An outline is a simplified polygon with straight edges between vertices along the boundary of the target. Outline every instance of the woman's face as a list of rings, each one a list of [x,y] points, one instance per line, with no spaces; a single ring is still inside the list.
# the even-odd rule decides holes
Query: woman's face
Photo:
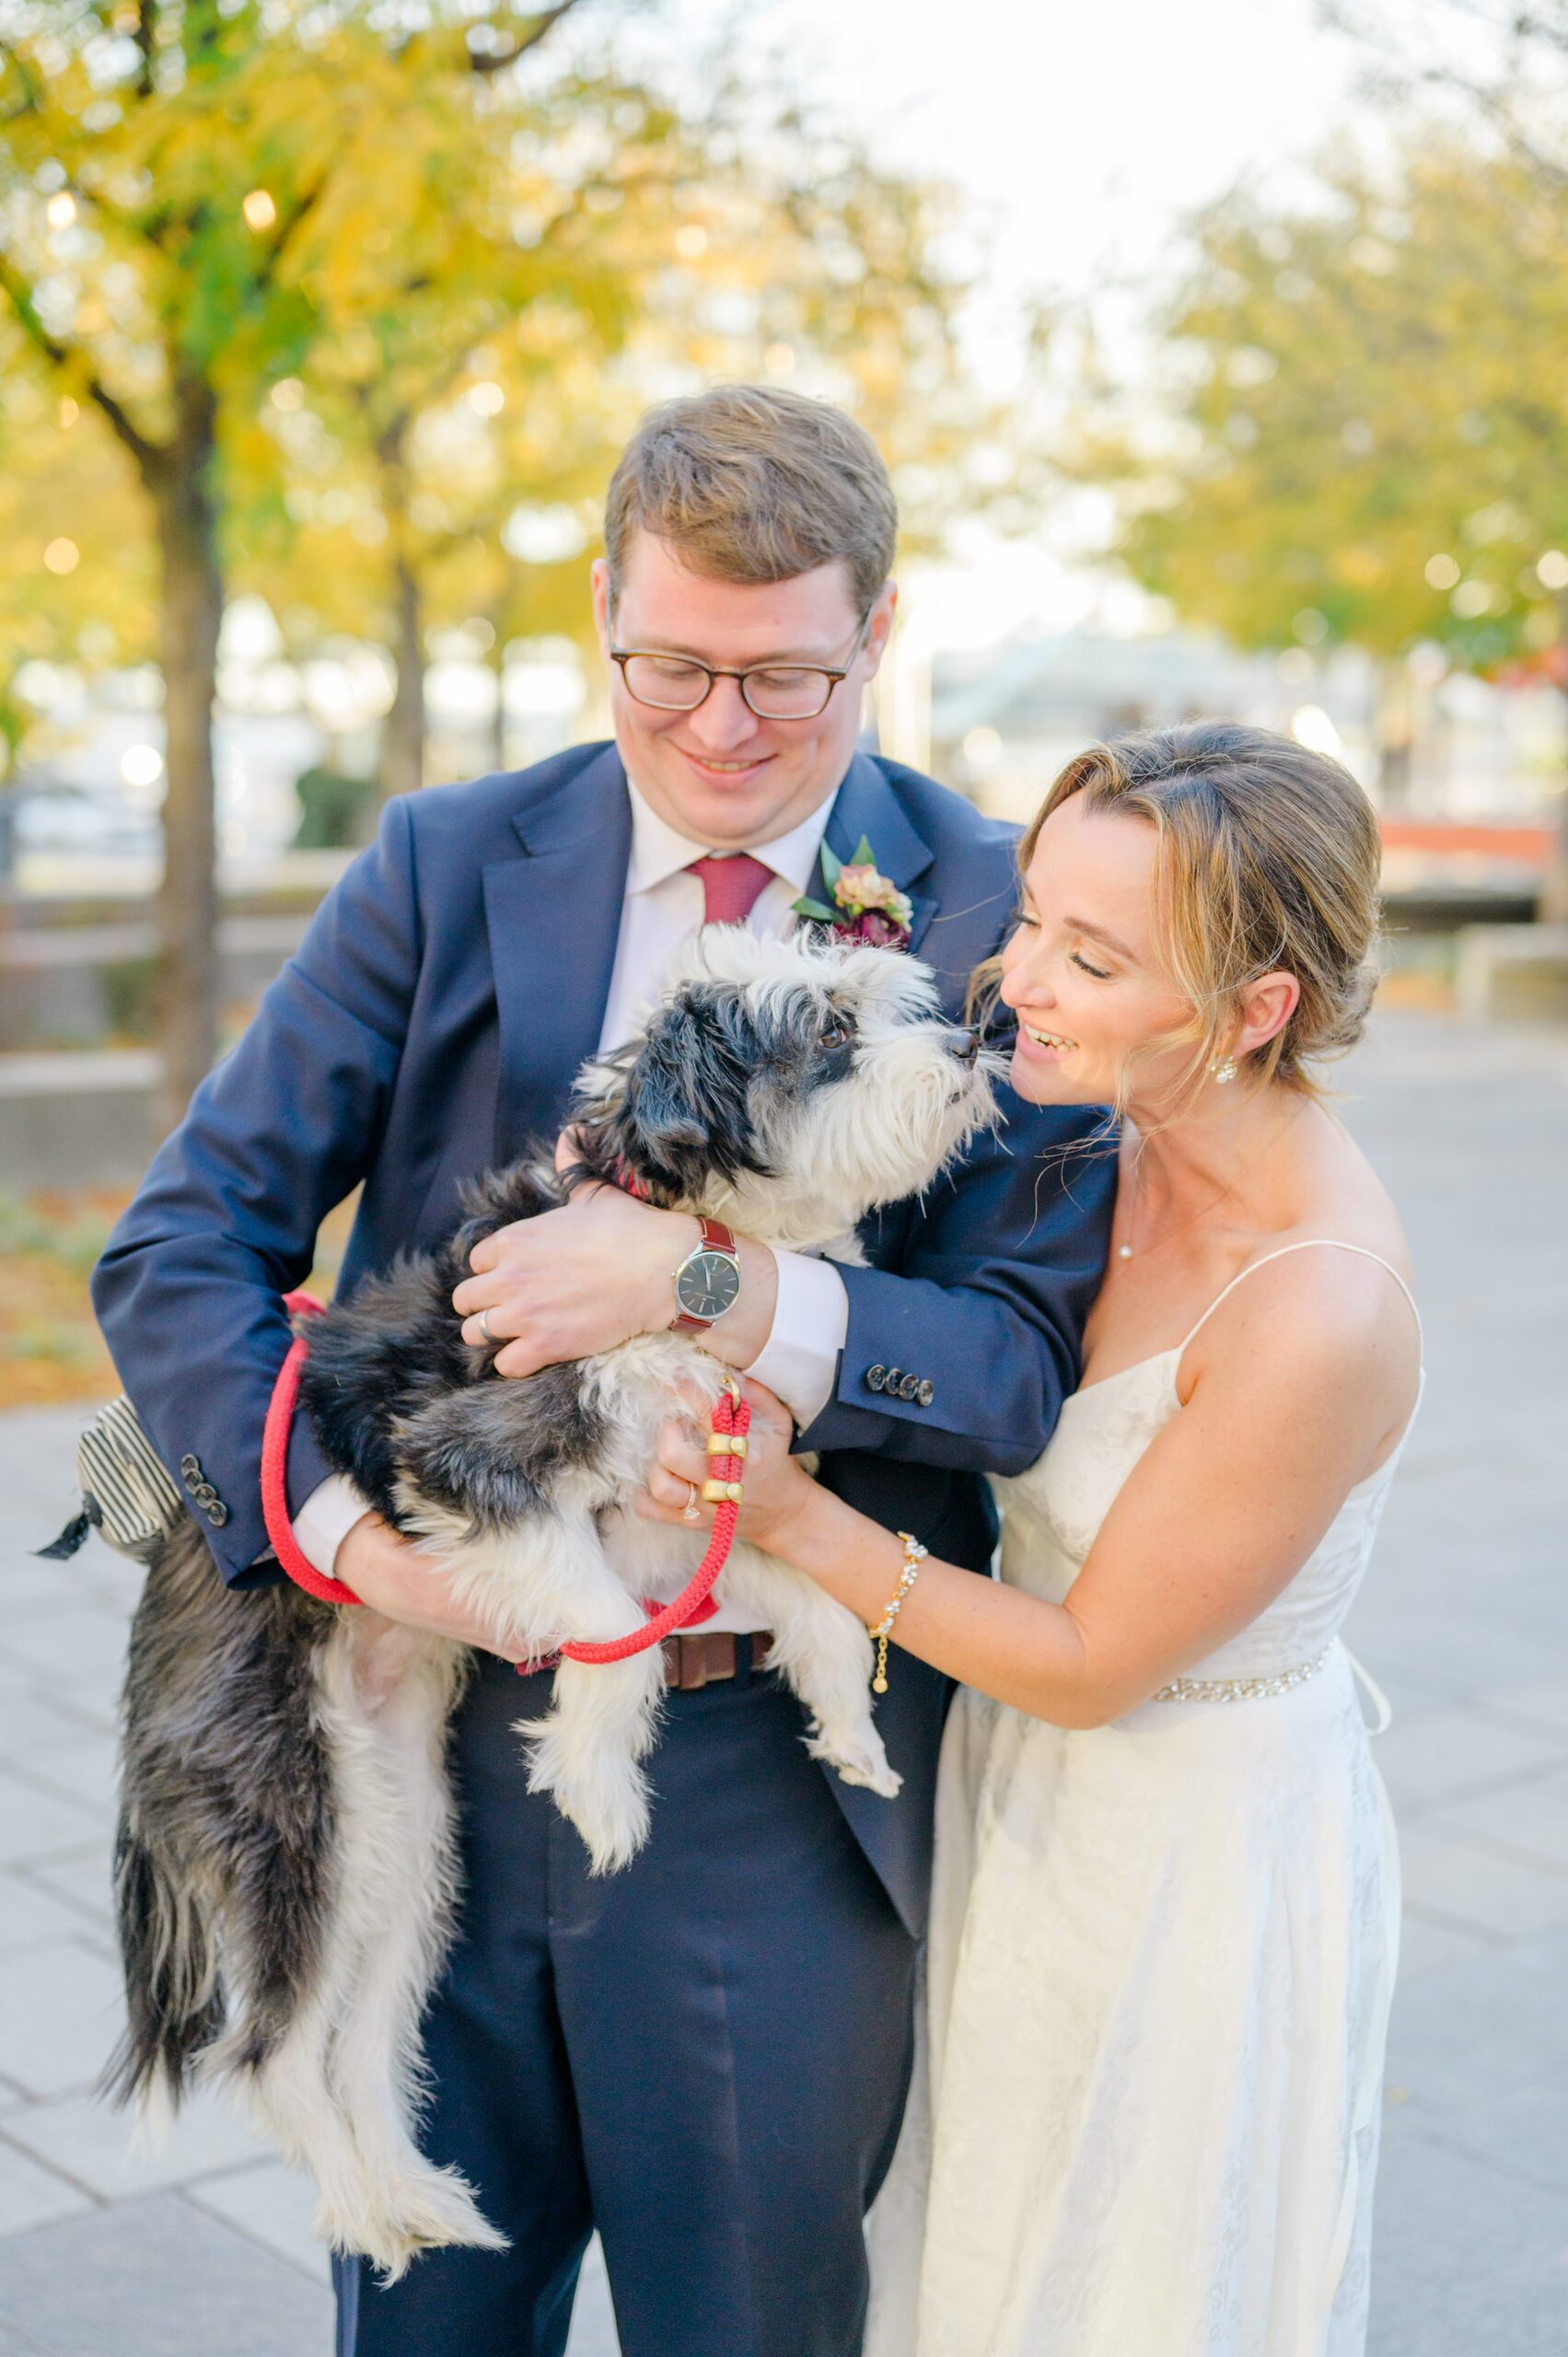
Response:
[[[1079,794],[1054,809],[1042,827],[1024,881],[1019,924],[1004,949],[1001,999],[1019,1016],[1019,1033],[1009,1078],[1020,1095],[1036,1103],[1106,1103],[1117,1100],[1128,1058],[1183,1025],[1192,1010],[1158,966],[1153,935],[1153,885],[1157,840],[1154,827],[1142,819],[1088,807]],[[1138,1058],[1133,1092],[1142,1104],[1157,1104],[1188,1069],[1189,1051],[1171,1047]]]

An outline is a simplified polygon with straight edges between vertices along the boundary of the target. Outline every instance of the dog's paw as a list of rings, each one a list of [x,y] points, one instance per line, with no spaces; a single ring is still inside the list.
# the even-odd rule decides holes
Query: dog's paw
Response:
[[[386,2284],[398,2281],[416,2256],[427,2249],[457,2247],[500,2251],[509,2247],[508,2238],[482,2214],[474,2191],[456,2169],[422,2166],[380,2177],[363,2202],[321,2191],[313,2223],[316,2235],[339,2253],[365,2258]]]
[[[894,1799],[901,1789],[902,1778],[889,1764],[882,1742],[875,1730],[827,1733],[818,1729],[806,1738],[806,1747],[810,1756],[832,1767],[842,1781],[854,1786],[870,1789],[883,1798]]]
[[[599,1748],[590,1756],[572,1730],[550,1718],[528,1727],[532,1739],[528,1791],[547,1794],[586,1842],[594,1875],[616,1871],[629,1864],[649,1837],[650,1813],[646,1781],[633,1758]]]

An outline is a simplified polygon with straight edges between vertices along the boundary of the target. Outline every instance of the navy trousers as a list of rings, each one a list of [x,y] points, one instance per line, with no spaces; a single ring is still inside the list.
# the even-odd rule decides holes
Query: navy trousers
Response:
[[[581,1840],[546,1799],[528,1796],[513,1721],[542,1711],[544,1685],[488,1659],[461,1705],[452,1747],[463,1813],[466,1879],[459,1939],[425,2024],[436,2089],[424,2144],[436,2161],[458,2164],[512,2244],[508,2252],[433,2251],[388,2288],[361,2262],[338,2262],[338,2357],[562,2357],[584,2247],[596,2225],[602,2237],[623,2357],[857,2357],[867,2288],[860,2221],[892,2156],[910,2068],[914,1945],[802,1743],[803,1713],[781,1680],[749,1671],[691,1694],[670,1693],[651,1773],[656,1794],[651,1840],[628,1870],[594,1878]]]

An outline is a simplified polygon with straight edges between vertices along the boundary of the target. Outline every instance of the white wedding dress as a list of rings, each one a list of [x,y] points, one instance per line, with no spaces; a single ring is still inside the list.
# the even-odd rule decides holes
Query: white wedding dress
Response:
[[[1300,1573],[1244,1631],[1152,1701],[1103,1728],[1067,1732],[963,1689],[954,1701],[942,1755],[926,2003],[910,2107],[894,2166],[868,2223],[874,2287],[865,2357],[1362,2357],[1366,2329],[1370,2221],[1385,2037],[1397,1953],[1399,1887],[1394,1833],[1340,1630],[1365,1568],[1400,1451],[1353,1490]],[[999,1488],[1005,1581],[1053,1602],[1065,1596],[1123,1480],[1178,1405],[1177,1374],[1184,1343],[1078,1391],[1037,1466]]]

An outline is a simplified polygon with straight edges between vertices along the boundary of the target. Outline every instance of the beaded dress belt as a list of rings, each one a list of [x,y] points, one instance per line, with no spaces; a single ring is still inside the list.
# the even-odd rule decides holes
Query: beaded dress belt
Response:
[[[1179,1677],[1160,1689],[1151,1699],[1156,1701],[1227,1702],[1282,1695],[1308,1681],[1322,1670],[1331,1648],[1326,1647],[1313,1660],[1268,1676],[1209,1680]]]

